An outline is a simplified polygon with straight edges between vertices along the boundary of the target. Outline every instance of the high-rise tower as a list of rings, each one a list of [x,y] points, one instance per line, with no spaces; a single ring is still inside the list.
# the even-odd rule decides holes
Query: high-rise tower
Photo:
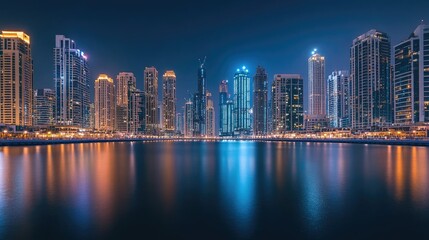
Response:
[[[234,135],[250,135],[252,130],[251,127],[251,113],[250,115],[251,107],[251,100],[250,79],[249,75],[248,70],[244,65],[242,68],[237,70],[234,76],[234,99],[233,97],[234,105]]]
[[[193,114],[194,112],[193,122],[194,126],[193,127],[193,136],[206,136],[206,75],[205,60],[201,61],[197,73],[197,79],[198,89],[194,96],[193,109],[194,107]]]
[[[114,131],[115,129],[116,110],[115,87],[113,79],[105,74],[100,74],[98,78],[95,81],[94,87],[95,89],[94,101],[95,109],[95,129],[105,131]]]
[[[172,133],[175,131],[176,105],[176,76],[174,71],[166,71],[163,76],[163,101],[162,116],[163,120],[162,122],[164,131]]]
[[[267,125],[268,117],[267,113],[268,101],[268,86],[267,75],[264,68],[259,65],[256,70],[256,73],[254,77],[254,90],[253,95],[254,93],[253,112],[254,115],[253,120],[253,133],[258,136],[267,134]]]
[[[146,127],[146,132],[149,134],[157,134],[159,130],[158,119],[158,72],[155,67],[146,67],[144,71],[144,82],[145,104],[145,109],[146,115],[145,119]]]

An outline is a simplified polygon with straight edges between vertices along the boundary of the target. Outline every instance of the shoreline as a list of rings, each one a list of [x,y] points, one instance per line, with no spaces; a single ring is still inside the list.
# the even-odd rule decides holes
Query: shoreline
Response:
[[[225,139],[209,138],[205,139],[193,138],[137,138],[127,139],[113,138],[111,139],[57,139],[53,140],[33,139],[0,139],[0,147],[32,146],[54,145],[63,144],[97,143],[120,142],[130,142],[153,141],[164,141],[168,140],[173,141],[241,141],[260,141],[283,142],[297,142],[320,143],[337,143],[360,144],[386,145],[407,146],[420,146],[429,147],[429,140],[425,140],[403,139],[399,140],[373,139],[315,139],[293,138],[295,139],[287,138],[282,139],[276,138],[239,138],[231,139],[227,138]]]

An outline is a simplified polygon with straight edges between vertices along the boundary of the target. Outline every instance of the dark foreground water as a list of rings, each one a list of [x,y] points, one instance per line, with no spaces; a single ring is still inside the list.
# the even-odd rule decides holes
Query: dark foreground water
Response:
[[[266,239],[323,238],[328,239],[405,238],[429,239],[429,148],[392,146],[315,143],[216,142],[140,142],[136,143],[102,143],[0,148],[0,238],[31,238],[35,239],[60,238],[128,238],[134,236],[140,239],[210,239],[253,238]]]

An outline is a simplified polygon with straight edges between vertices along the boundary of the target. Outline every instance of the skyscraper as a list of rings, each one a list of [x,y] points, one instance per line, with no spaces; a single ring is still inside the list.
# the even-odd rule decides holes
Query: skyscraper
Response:
[[[116,105],[117,103],[116,112],[116,123],[117,131],[122,132],[128,132],[128,113],[129,111],[128,106],[130,87],[136,87],[136,79],[133,73],[127,72],[122,72],[117,75],[116,80]]]
[[[371,30],[353,40],[353,44],[350,53],[350,65],[351,69],[350,73],[351,91],[351,127],[357,129],[367,129],[372,127],[385,125],[391,123],[391,107],[390,60],[390,51],[391,49],[389,37],[385,33],[375,30]]]
[[[85,128],[89,128],[90,124],[90,118],[89,120],[90,111],[89,80],[87,58],[84,53],[84,52],[78,49],[76,44],[73,40],[62,35],[57,35],[54,50],[54,77],[56,97],[56,120],[58,125],[70,125]]]
[[[207,133],[206,135],[210,137],[214,137],[215,135],[215,113],[214,106],[212,98],[212,94],[208,91],[207,90],[206,95],[207,104],[206,111],[207,111],[206,116],[206,129]]]
[[[396,124],[407,125],[425,122],[429,122],[429,26],[422,23],[415,30],[408,39],[395,46],[394,77],[394,121]]]
[[[241,69],[237,69],[237,71],[234,76],[234,113],[233,111],[234,117],[234,135],[250,135],[252,130],[251,127],[251,119],[250,112],[251,108],[250,79],[248,71],[244,65]]]
[[[272,106],[273,133],[277,134],[281,134],[292,131],[302,130],[304,121],[303,112],[303,80],[301,76],[297,74],[275,74],[272,86],[272,100],[273,108]]]
[[[34,126],[43,127],[51,126],[55,124],[55,92],[51,89],[35,89],[34,92],[34,97],[33,99],[34,103],[33,110],[34,114],[33,124]]]
[[[177,112],[176,115],[176,133],[180,135],[182,135],[184,132],[183,127],[184,129],[184,117],[182,113],[181,112]]]
[[[25,126],[33,126],[33,121],[33,64],[31,51],[30,38],[28,35],[23,32],[9,31],[3,31],[0,35],[0,123],[12,125]]]
[[[308,109],[308,115],[314,115],[322,117],[326,117],[326,87],[325,80],[326,82],[325,75],[325,57],[318,54],[316,49],[312,52],[312,56],[308,60],[308,72],[309,76],[308,89],[309,100]]]
[[[135,85],[130,80],[128,88],[128,111],[127,116],[128,114],[127,125],[127,132],[133,134],[141,134],[145,132],[145,128],[146,126],[145,122],[146,118],[145,107],[145,98],[146,94],[141,90],[137,89]]]
[[[349,79],[349,75],[348,71],[333,71],[331,75],[328,76],[327,87],[327,93],[328,99],[327,110],[328,118],[330,123],[330,127],[336,128],[340,128],[349,127],[349,114],[350,110],[349,105],[349,98],[350,88]]]
[[[233,136],[234,132],[233,117],[233,109],[234,107],[233,102],[230,98],[230,96],[228,92],[228,81],[226,80],[222,80],[219,86],[219,136]]]
[[[175,131],[176,105],[176,76],[174,71],[166,71],[163,76],[163,112],[162,110],[163,118],[163,131],[172,133]]]
[[[144,71],[144,83],[145,103],[145,107],[146,115],[145,119],[146,127],[146,132],[149,134],[157,134],[159,130],[158,115],[158,72],[155,67],[146,67]]]
[[[95,97],[94,101],[95,109],[95,129],[105,131],[115,131],[115,123],[116,115],[115,117],[116,110],[115,87],[113,79],[105,74],[100,74],[98,78],[95,81]]]
[[[253,131],[254,135],[267,135],[268,111],[268,86],[267,75],[264,68],[259,65],[256,70],[256,73],[254,77],[254,93],[253,112],[254,116],[253,121]]]
[[[194,112],[193,114],[194,109],[192,101],[188,100],[185,104],[184,109],[184,136],[187,137],[192,137],[194,132],[193,128],[194,124],[193,125],[194,116]]]
[[[200,61],[200,65],[197,72],[197,81],[198,89],[194,96],[194,100],[193,104],[194,110],[193,109],[194,114],[193,121],[194,126],[193,127],[194,136],[206,136],[206,76],[205,59],[202,61]]]

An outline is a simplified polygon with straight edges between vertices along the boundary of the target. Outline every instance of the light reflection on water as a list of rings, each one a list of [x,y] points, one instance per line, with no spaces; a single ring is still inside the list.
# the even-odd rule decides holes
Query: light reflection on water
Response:
[[[375,235],[387,232],[393,236],[401,236],[399,225],[405,230],[413,228],[416,234],[426,233],[422,226],[429,224],[429,149],[422,147],[311,143],[227,142],[97,143],[25,147],[0,147],[0,236],[16,238],[70,236],[74,238],[117,236],[140,233],[171,237],[200,238],[207,232],[213,238],[236,237],[240,238],[292,236],[296,237],[337,236],[338,231],[345,233],[365,230]],[[390,221],[390,229],[372,227],[372,221]]]

